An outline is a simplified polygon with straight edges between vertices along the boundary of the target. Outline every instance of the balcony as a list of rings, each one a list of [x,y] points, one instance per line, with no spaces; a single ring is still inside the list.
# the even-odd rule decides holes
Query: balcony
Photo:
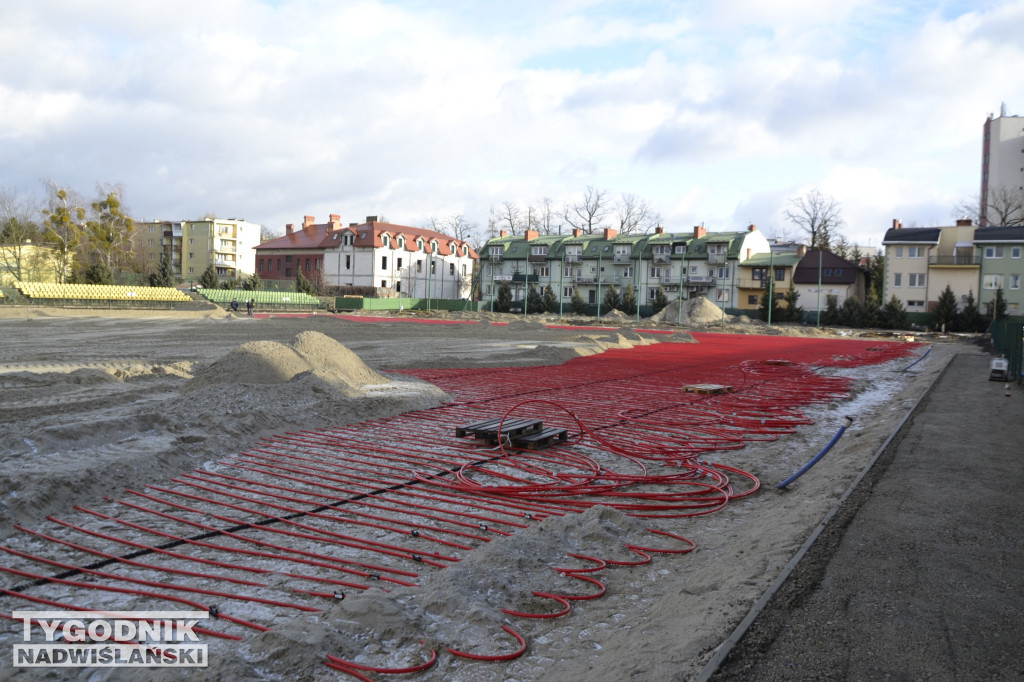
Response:
[[[528,262],[540,262],[542,263],[547,261],[547,254],[535,254],[531,253],[528,257]]]
[[[565,254],[564,258],[564,262],[569,263],[578,263],[582,261],[582,256],[579,254]]]
[[[725,264],[727,257],[727,253],[709,253],[707,262],[710,264]]]
[[[503,263],[503,253],[492,253],[488,256],[491,263]]]
[[[653,262],[658,263],[667,263],[671,261],[671,254],[653,254]]]
[[[617,253],[613,255],[613,262],[618,263],[627,263],[631,261],[631,257],[630,254],[623,254]]]
[[[941,256],[929,256],[929,265],[940,266],[980,266],[981,257],[972,255],[962,254],[963,255]]]
[[[686,281],[689,286],[697,286],[710,287],[715,285],[715,278],[712,276],[697,276],[687,276]]]

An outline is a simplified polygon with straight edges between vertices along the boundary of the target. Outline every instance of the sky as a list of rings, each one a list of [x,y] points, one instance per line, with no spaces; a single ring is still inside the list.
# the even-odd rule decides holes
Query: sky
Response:
[[[455,214],[486,228],[490,210],[507,202],[537,207],[547,198],[558,209],[593,187],[616,199],[627,193],[648,202],[668,231],[734,231],[754,223],[771,237],[800,235],[785,215],[794,200],[816,190],[838,201],[849,241],[877,247],[895,217],[908,226],[952,225],[957,204],[978,200],[983,123],[990,114],[1024,115],[1024,0],[925,1],[913,0],[699,0],[518,0],[514,3],[461,0],[167,0],[6,0],[0,4],[0,187],[41,196],[48,181],[94,198],[98,184],[120,184],[130,213],[140,219],[246,218],[279,233],[306,215],[361,223],[369,214],[412,227]]]

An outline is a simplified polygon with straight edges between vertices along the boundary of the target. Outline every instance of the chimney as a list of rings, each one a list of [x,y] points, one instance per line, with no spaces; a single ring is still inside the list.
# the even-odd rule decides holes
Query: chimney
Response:
[[[902,228],[902,224],[899,220],[894,218],[892,222],[892,229],[900,229]]]
[[[334,214],[329,215],[329,221],[331,224],[332,229],[336,229],[340,228],[341,224],[340,215]]]
[[[529,241],[535,239],[539,237],[539,232],[535,230],[526,230],[524,235],[525,241]]]
[[[748,259],[749,260],[752,254],[752,249],[748,247],[746,251],[746,259]]]
[[[605,228],[603,232],[603,238],[606,240],[610,240],[618,235],[618,231],[612,228]]]
[[[572,231],[572,236],[575,237],[581,237],[582,235],[582,229],[578,228],[574,228]]]
[[[349,225],[349,227],[354,227],[358,225],[358,223],[354,222],[350,222]]]
[[[797,254],[799,257],[803,257],[806,255],[807,251],[807,246],[802,244],[797,247]]]
[[[752,232],[757,230],[756,225],[754,224],[750,224],[748,227],[748,232]]]
[[[974,222],[969,218],[964,218],[956,220],[956,226],[971,226]]]
[[[661,226],[659,226],[655,228],[655,234],[659,235],[664,233],[664,228]]]
[[[703,237],[708,233],[703,225],[698,226],[694,226],[693,235],[694,239],[698,239]]]
[[[293,234],[294,228],[294,224],[286,224],[285,228],[286,230],[286,235],[290,235]]]
[[[508,236],[508,234],[506,230],[500,230],[499,233],[499,238],[504,238]]]
[[[373,223],[378,222],[378,216],[367,216],[366,219],[366,223]]]
[[[303,228],[313,225],[315,222],[315,216],[304,216],[303,224]]]

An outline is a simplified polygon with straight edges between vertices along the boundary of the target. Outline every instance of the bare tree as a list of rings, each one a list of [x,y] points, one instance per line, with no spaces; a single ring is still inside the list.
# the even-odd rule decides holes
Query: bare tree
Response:
[[[990,190],[984,206],[978,197],[960,202],[954,209],[953,213],[956,218],[969,217],[979,226],[1015,226],[1024,225],[1024,190],[1003,185]]]
[[[813,189],[804,196],[791,200],[791,208],[785,211],[785,216],[810,238],[810,248],[828,250],[831,244],[839,235],[838,231],[843,225],[839,204],[833,197],[823,194],[817,189]]]
[[[0,186],[0,274],[8,273],[16,279],[22,281],[37,278],[42,254],[39,248],[40,234],[37,222],[39,207],[36,199],[31,196],[20,194],[15,190]]]
[[[136,233],[135,221],[127,215],[122,204],[123,190],[119,185],[105,186],[97,186],[98,198],[91,205],[94,218],[86,223],[86,237],[88,245],[98,258],[104,262],[108,269],[129,266],[132,260],[133,244]]]
[[[581,230],[585,234],[592,234],[600,229],[603,221],[612,208],[608,205],[607,192],[603,190],[598,190],[588,185],[581,200],[570,202],[564,207],[563,214],[564,220],[574,228]]]
[[[624,234],[641,233],[646,232],[661,223],[661,215],[651,209],[648,201],[640,199],[635,194],[622,194],[616,208],[616,215],[619,227],[619,233]]]
[[[543,197],[537,210],[538,217],[537,228],[540,234],[546,235],[557,234],[561,226],[560,223],[556,223],[558,216],[555,211],[553,199],[547,197]]]
[[[522,212],[516,203],[511,201],[504,201],[498,210],[497,215],[497,224],[498,228],[507,230],[509,235],[518,235],[524,228],[524,224],[522,218]]]
[[[463,214],[452,214],[441,218],[431,217],[428,220],[427,228],[446,235],[462,242],[472,243],[476,236],[478,225],[474,222],[468,221]]]

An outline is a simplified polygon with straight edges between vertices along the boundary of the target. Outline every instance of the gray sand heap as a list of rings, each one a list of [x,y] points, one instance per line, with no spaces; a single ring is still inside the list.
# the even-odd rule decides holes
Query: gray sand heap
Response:
[[[674,301],[667,306],[653,318],[656,322],[666,324],[676,324],[678,319],[679,324],[686,325],[700,325],[705,326],[723,324],[723,310],[705,297],[695,297],[682,302],[682,311],[680,312],[678,301]],[[731,322],[733,317],[725,314],[724,321]]]
[[[341,390],[348,395],[356,395],[362,392],[362,386],[391,383],[391,379],[371,369],[354,353],[338,342],[319,332],[306,331],[297,335],[290,344],[268,341],[255,341],[240,345],[201,371],[182,390],[188,392],[211,385],[224,384],[275,385],[291,381],[295,378],[310,375]]]

